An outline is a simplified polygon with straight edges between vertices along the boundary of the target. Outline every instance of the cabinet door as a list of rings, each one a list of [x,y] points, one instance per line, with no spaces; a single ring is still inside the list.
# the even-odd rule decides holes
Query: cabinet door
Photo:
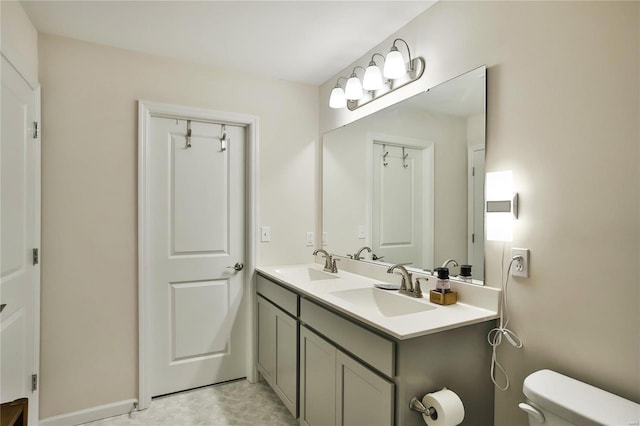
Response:
[[[317,426],[330,426],[336,424],[336,391],[336,349],[329,343],[303,326],[300,329],[300,406],[301,410],[300,417],[300,423],[304,425]]]
[[[336,379],[337,389],[336,393],[337,417],[337,424],[343,426],[388,426],[393,425],[394,384],[388,381],[338,350],[336,357]]]
[[[297,321],[289,316],[279,309],[275,308],[275,326],[276,330],[275,343],[276,350],[275,363],[275,384],[274,389],[292,414],[297,418]]]
[[[259,296],[257,297],[258,339],[258,366],[260,371],[268,382],[273,385],[273,381],[276,365],[276,336],[275,307],[263,298]]]

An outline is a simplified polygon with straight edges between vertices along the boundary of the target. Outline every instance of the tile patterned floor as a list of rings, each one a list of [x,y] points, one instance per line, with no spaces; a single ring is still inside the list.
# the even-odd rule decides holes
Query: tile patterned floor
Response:
[[[130,415],[123,415],[84,424],[92,426],[224,426],[228,425],[265,426],[288,426],[298,425],[297,420],[293,417],[270,387],[264,382],[252,384],[245,380],[233,382],[179,393],[164,397],[154,398],[149,409],[140,411],[135,411]]]

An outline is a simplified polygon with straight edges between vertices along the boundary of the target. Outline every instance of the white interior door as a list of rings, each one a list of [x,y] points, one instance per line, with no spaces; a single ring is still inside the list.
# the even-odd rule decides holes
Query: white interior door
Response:
[[[0,249],[0,303],[3,307],[0,316],[0,402],[4,403],[25,397],[29,399],[29,424],[38,424],[38,390],[32,391],[32,375],[38,372],[37,298],[39,293],[39,265],[34,263],[34,249],[39,245],[39,140],[34,137],[34,125],[37,115],[36,93],[10,64],[2,57],[1,119],[2,123],[0,156],[1,160]]]
[[[430,167],[424,160],[423,150],[421,149],[377,143],[373,144],[373,185],[372,208],[372,250],[379,257],[384,256],[384,261],[392,263],[410,263],[428,269],[433,261],[432,249],[424,241],[432,239],[433,232],[426,218],[430,216],[424,207],[427,203],[425,192],[430,183],[424,181],[429,174],[425,167]],[[425,234],[429,234],[430,238],[425,238]]]
[[[153,117],[150,123],[150,138],[148,146],[149,170],[149,328],[149,387],[151,395],[155,396],[243,377],[246,373],[246,338],[245,334],[244,271],[234,269],[234,265],[244,263],[245,247],[245,184],[244,179],[245,127]],[[190,128],[191,137],[186,136]]]

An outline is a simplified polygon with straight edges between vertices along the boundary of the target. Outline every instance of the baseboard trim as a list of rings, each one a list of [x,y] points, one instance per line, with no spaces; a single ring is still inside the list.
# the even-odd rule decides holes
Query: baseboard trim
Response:
[[[137,403],[138,399],[130,399],[94,407],[61,415],[46,418],[39,421],[39,426],[74,426],[85,423],[128,413],[132,410],[133,405]]]

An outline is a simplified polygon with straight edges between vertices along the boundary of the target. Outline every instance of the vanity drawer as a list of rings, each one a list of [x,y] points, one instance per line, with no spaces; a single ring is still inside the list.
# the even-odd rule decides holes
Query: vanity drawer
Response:
[[[395,374],[394,349],[394,342],[378,335],[306,299],[300,299],[300,320],[312,328],[382,373],[388,377],[393,378]]]
[[[288,313],[295,317],[298,317],[298,302],[297,304],[298,295],[295,293],[271,281],[260,275],[257,275],[256,282],[256,288],[258,293]]]

